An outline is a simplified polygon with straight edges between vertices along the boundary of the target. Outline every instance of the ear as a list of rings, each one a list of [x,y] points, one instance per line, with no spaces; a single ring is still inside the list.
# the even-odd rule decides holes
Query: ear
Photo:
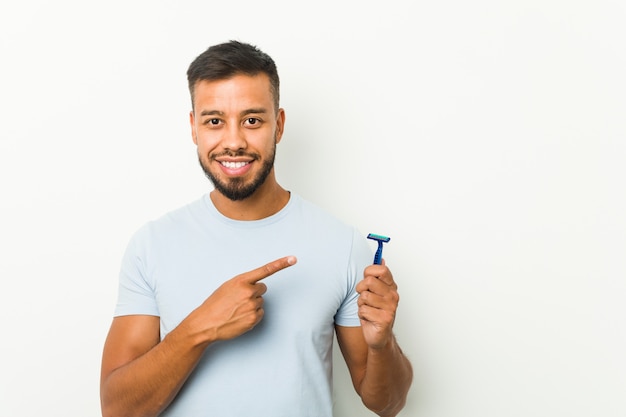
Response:
[[[195,124],[195,118],[193,110],[190,112],[189,119],[190,117],[190,125],[191,129],[192,139],[195,145],[197,146],[197,136]]]
[[[280,108],[278,111],[276,119],[276,133],[275,137],[276,139],[276,143],[279,143],[282,137],[284,130],[285,123],[286,117],[284,109]]]

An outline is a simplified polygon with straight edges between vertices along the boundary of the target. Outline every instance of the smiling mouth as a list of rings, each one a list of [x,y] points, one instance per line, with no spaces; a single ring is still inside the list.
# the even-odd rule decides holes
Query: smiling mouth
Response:
[[[225,167],[231,169],[236,169],[241,168],[247,165],[250,162],[238,162],[224,161],[220,161],[220,164]]]

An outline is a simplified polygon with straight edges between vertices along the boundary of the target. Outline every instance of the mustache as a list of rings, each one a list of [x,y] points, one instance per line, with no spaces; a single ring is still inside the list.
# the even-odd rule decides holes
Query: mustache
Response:
[[[215,160],[216,158],[225,157],[247,157],[256,160],[260,159],[260,155],[257,153],[249,153],[242,150],[234,151],[229,150],[225,150],[225,151],[218,153],[209,155],[211,160]]]

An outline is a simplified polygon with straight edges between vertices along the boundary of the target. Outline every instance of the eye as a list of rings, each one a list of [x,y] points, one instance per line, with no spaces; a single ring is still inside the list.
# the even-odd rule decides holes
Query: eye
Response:
[[[245,119],[244,124],[246,127],[250,127],[252,128],[256,127],[260,127],[261,123],[261,120],[257,118],[252,117],[248,117],[250,118]]]
[[[205,119],[202,124],[214,126],[218,126],[221,122],[221,120],[217,118],[212,118],[208,119]]]

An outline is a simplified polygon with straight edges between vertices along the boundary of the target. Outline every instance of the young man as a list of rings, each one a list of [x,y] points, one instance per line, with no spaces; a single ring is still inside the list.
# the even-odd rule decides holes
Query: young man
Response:
[[[194,60],[187,72],[192,102],[190,118],[192,136],[202,168],[214,185],[214,190],[194,202],[145,225],[132,237],[122,262],[116,312],[103,351],[101,379],[102,415],[107,416],[236,416],[277,417],[332,416],[332,347],[334,331],[356,390],[367,407],[381,416],[394,416],[403,408],[412,379],[412,367],[396,342],[392,329],[399,298],[391,272],[385,265],[371,265],[372,253],[365,237],[277,183],[274,170],[274,156],[285,127],[285,111],[279,107],[279,79],[273,59],[253,45],[233,41],[211,47]]]

